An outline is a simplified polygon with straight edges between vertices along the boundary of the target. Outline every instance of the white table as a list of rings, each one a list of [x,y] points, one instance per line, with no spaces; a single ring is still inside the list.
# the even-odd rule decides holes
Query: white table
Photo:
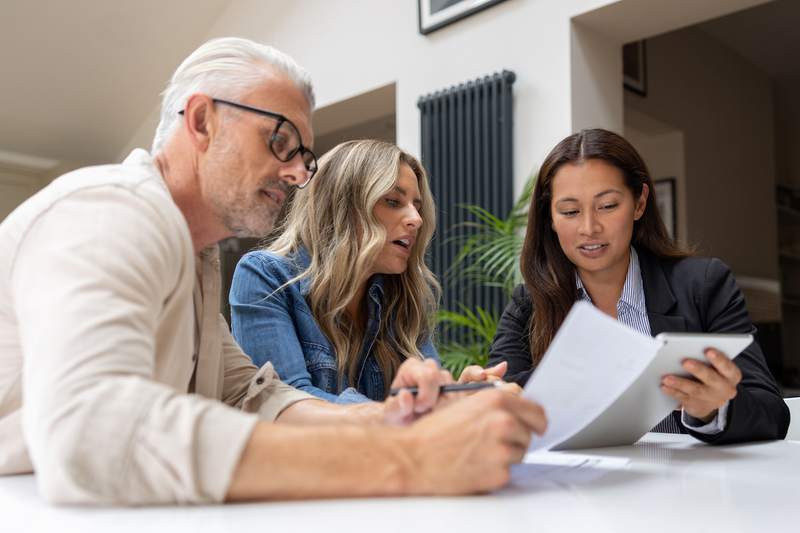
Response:
[[[699,531],[754,532],[800,532],[800,442],[786,441],[719,447],[706,446],[687,436],[650,434],[634,446],[574,452],[631,459],[626,468],[606,469],[521,465],[514,476],[525,481],[490,495],[472,497],[361,499],[193,507],[107,508],[60,508],[47,505],[39,498],[33,476],[0,477],[0,533],[53,531],[58,532],[104,533],[168,531],[172,533],[224,532],[362,532],[379,533],[455,532],[550,531],[632,532],[651,533],[661,531],[676,533]]]

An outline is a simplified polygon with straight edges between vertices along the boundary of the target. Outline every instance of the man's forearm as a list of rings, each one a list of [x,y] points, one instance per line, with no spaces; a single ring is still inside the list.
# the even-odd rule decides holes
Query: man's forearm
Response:
[[[380,424],[384,422],[385,404],[378,402],[369,402],[357,404],[335,404],[319,400],[307,400],[294,403],[281,412],[276,421],[282,423],[302,425],[315,425],[344,424],[367,425]]]
[[[546,421],[542,408],[520,397],[496,389],[482,391],[448,405],[406,427],[342,424],[312,427],[299,425],[259,422],[251,434],[234,472],[227,494],[229,500],[315,498],[427,494],[464,494],[496,489],[509,481],[510,465],[521,460],[530,444],[531,432],[544,433]],[[348,416],[355,420],[362,415],[367,422],[376,416],[370,412],[377,405],[337,406],[307,399],[286,409],[281,418],[288,422],[334,422]]]
[[[312,428],[262,422],[256,425],[234,474],[227,495],[228,501],[314,498],[360,496],[401,495],[407,493],[414,460],[407,451],[413,448],[406,428],[377,428],[348,425]],[[312,401],[304,401],[295,405],[317,403]]]

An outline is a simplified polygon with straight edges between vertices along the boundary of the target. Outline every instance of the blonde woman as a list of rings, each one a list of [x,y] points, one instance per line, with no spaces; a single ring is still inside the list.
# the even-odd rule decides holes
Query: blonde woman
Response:
[[[271,362],[284,382],[331,402],[345,403],[384,399],[400,364],[408,358],[439,360],[431,340],[439,286],[423,259],[435,227],[434,205],[426,174],[419,161],[392,144],[368,139],[342,143],[322,157],[315,179],[295,195],[276,241],[266,249],[248,253],[236,267],[230,294],[233,334],[240,345],[258,366]]]

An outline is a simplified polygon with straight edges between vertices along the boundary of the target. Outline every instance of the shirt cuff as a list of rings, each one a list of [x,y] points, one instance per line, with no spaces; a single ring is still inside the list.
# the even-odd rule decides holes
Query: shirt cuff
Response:
[[[698,433],[710,435],[720,433],[725,430],[727,422],[727,414],[730,402],[726,402],[723,406],[718,409],[717,414],[714,419],[707,423],[703,423],[703,421],[689,415],[683,410],[681,416],[681,423],[687,428]]]
[[[266,363],[251,379],[246,396],[242,405],[242,410],[246,412],[257,413],[260,419],[271,422],[275,421],[283,410],[296,402],[316,398],[304,392],[298,390],[280,381],[271,363]]]

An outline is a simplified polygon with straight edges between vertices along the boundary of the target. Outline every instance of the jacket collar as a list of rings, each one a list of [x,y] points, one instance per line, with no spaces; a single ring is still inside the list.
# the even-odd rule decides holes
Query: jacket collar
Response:
[[[681,316],[673,313],[677,304],[677,300],[662,265],[660,260],[644,248],[636,248],[638,254],[645,297],[651,329],[651,334],[654,336],[662,332],[679,332],[686,331],[685,319]]]

